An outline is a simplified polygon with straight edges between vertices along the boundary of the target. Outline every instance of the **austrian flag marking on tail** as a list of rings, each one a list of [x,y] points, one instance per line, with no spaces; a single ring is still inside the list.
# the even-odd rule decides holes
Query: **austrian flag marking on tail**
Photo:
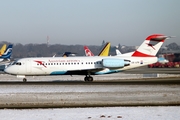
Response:
[[[161,34],[154,34],[149,36],[145,39],[145,40],[140,46],[132,55],[132,56],[137,57],[152,57],[156,56],[157,53],[165,40],[166,39],[169,37]]]

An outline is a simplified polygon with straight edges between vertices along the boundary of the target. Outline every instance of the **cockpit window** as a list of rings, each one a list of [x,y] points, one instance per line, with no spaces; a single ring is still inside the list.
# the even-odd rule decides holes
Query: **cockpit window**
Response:
[[[12,65],[21,65],[21,62],[13,62]]]
[[[16,65],[21,65],[21,62],[17,62]]]

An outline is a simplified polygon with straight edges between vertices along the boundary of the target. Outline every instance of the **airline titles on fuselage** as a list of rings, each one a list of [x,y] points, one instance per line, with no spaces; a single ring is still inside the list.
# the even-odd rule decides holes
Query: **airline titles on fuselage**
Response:
[[[68,62],[66,63],[73,62],[80,62],[80,60],[62,60],[59,59],[55,60],[49,60],[50,64],[52,62],[63,62],[61,63],[65,62],[63,63]]]

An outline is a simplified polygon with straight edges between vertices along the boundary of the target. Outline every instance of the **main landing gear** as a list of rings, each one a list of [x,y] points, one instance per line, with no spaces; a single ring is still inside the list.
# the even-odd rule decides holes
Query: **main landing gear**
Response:
[[[27,79],[25,78],[23,78],[23,82],[27,82]]]
[[[87,76],[83,79],[86,81],[91,81],[92,82],[93,81],[93,77],[89,76],[91,75],[85,75]]]

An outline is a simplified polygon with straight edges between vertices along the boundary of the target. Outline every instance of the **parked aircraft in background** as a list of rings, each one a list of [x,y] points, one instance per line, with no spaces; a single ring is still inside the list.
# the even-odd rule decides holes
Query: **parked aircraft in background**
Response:
[[[115,49],[116,53],[117,56],[122,54],[118,48],[118,46],[116,46],[116,51]]]
[[[3,53],[1,57],[0,55],[0,71],[3,71],[6,65],[10,64],[11,60],[10,59],[12,53],[12,49],[13,45],[9,45],[6,49],[4,53],[4,55]]]
[[[4,44],[0,50],[0,55],[1,57],[4,53],[6,49],[6,44]]]
[[[4,53],[0,56],[0,61],[7,60],[5,59],[10,59],[12,53],[12,49],[13,45],[11,43],[6,49]]]
[[[104,47],[103,47],[101,51],[98,55],[99,56],[108,56],[109,54],[110,46],[110,42],[107,42]],[[94,56],[94,55],[91,51],[87,46],[84,46],[85,54],[87,56]]]
[[[169,60],[168,60],[163,57],[159,57],[158,60],[158,62],[164,64],[169,62]]]
[[[161,34],[154,34],[149,36],[148,36],[138,49],[133,52],[120,55],[116,56],[108,56],[80,57],[47,57],[23,58],[18,60],[12,64],[11,64],[4,70],[5,72],[10,74],[15,75],[20,78],[23,78],[23,81],[27,81],[26,76],[31,76],[50,75],[85,75],[84,81],[93,81],[93,77],[90,75],[109,74],[124,71],[130,69],[148,65],[154,63],[158,61],[158,59],[156,55],[162,45],[167,38],[171,38],[170,36],[166,36]]]
[[[76,53],[68,52],[64,52],[66,53],[63,53],[62,57],[67,57],[71,56],[72,57],[76,56]]]

